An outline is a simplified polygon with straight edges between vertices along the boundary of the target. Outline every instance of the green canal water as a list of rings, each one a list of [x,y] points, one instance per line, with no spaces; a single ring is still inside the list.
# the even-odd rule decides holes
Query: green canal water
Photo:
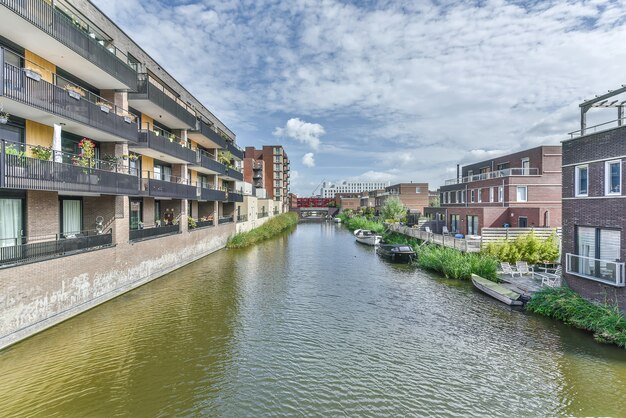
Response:
[[[474,290],[469,284],[446,280],[407,266],[389,264],[375,256],[372,249],[356,244],[351,234],[338,225],[302,224],[294,231],[248,250],[223,250],[16,345],[0,353],[0,416],[9,416],[310,416],[427,415],[462,416],[626,415],[626,350],[595,343],[588,334],[563,326],[557,322],[509,308]]]

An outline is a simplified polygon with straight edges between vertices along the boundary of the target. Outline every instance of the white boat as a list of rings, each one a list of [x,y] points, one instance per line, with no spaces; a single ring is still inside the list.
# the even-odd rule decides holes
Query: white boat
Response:
[[[336,217],[332,220],[336,223],[341,223],[341,218],[337,217]]]
[[[472,273],[472,281],[475,287],[492,297],[510,306],[515,306],[524,305],[520,294],[497,283],[488,280]]]
[[[366,245],[375,246],[379,244],[383,236],[377,235],[373,231],[367,230],[358,229],[353,232],[357,241],[361,243]]]

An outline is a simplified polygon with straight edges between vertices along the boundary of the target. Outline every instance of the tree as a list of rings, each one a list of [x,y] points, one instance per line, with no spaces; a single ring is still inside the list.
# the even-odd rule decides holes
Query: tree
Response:
[[[431,197],[429,202],[429,206],[432,207],[440,207],[440,200],[439,196],[434,196],[436,197]]]
[[[390,220],[396,222],[400,222],[405,218],[407,210],[405,206],[402,203],[399,198],[395,197],[391,197],[386,199],[382,207],[381,211],[384,221]]]

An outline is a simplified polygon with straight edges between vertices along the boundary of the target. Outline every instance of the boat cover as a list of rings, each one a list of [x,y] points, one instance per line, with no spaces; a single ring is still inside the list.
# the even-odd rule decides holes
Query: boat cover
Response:
[[[509,289],[499,284],[476,275],[472,275],[473,280],[482,285],[488,288],[513,300],[519,300],[520,294]]]

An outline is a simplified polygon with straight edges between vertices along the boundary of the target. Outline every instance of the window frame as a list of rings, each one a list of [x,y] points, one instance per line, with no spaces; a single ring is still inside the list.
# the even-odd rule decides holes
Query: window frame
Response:
[[[520,185],[516,186],[516,202],[528,202],[528,186],[518,186]],[[525,199],[522,200],[521,201],[519,191],[520,193],[520,189],[524,189],[525,191]]]
[[[613,196],[622,194],[622,160],[614,160],[606,161],[604,166],[605,168],[605,195],[609,196],[613,195]],[[615,192],[610,192],[611,186],[611,176],[610,165],[617,164],[619,168],[619,191]]]
[[[575,196],[578,197],[587,197],[589,194],[589,164],[583,164],[575,166],[574,186]],[[586,169],[586,191],[583,193],[581,193],[580,188],[580,172],[582,169]]]

